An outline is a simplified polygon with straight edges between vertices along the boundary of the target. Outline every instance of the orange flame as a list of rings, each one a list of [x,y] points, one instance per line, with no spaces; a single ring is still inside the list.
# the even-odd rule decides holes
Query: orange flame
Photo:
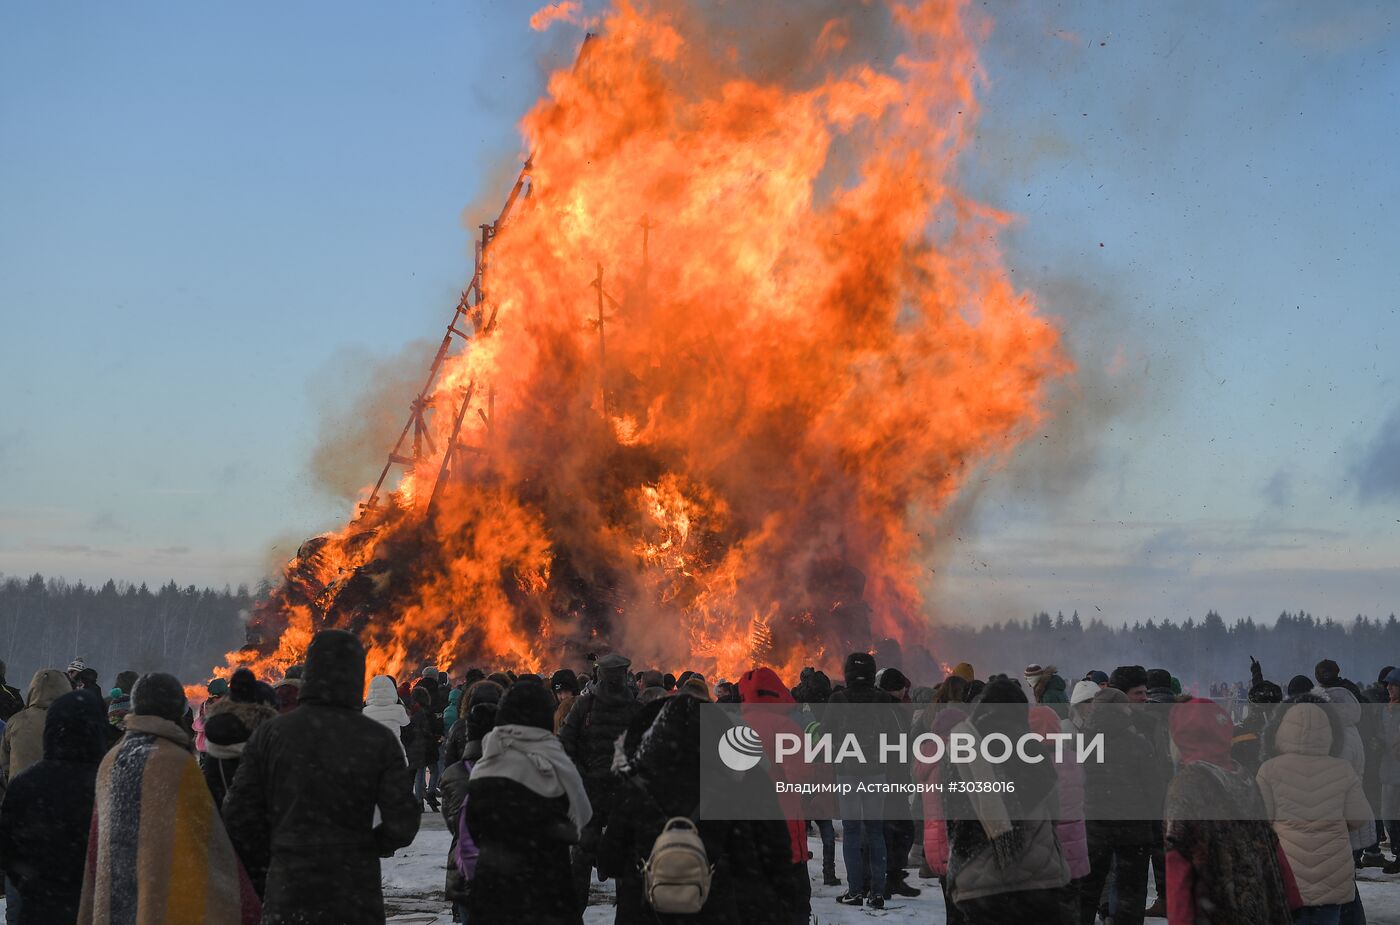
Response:
[[[454,469],[430,516],[425,514],[454,425],[451,412],[430,418],[435,451],[403,476],[387,506],[303,547],[252,626],[253,646],[229,658],[268,674],[299,660],[317,629],[338,625],[358,630],[370,650],[370,671],[398,676],[425,663],[575,668],[593,645],[629,652],[636,664],[701,669],[731,678],[759,660],[795,672],[887,637],[918,646],[928,623],[919,584],[922,541],[909,524],[945,509],[976,466],[995,464],[1040,421],[1047,385],[1072,371],[1054,327],[1009,277],[996,237],[1010,217],[959,192],[953,177],[977,115],[977,23],[964,4],[939,0],[891,9],[903,50],[889,65],[859,58],[850,22],[816,23],[805,47],[818,47],[806,82],[763,80],[722,34],[672,4],[618,1],[576,69],[558,71],[521,126],[532,157],[528,195],[487,250],[484,323],[464,352],[448,358],[431,399],[437,408],[453,408],[469,384],[476,385]]]

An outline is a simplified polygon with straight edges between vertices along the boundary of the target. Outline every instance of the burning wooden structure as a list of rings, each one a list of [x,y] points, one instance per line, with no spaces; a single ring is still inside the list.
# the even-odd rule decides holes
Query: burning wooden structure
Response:
[[[424,663],[576,666],[585,651],[623,648],[642,662],[732,674],[759,660],[790,670],[889,640],[924,643],[923,561],[939,517],[975,468],[994,464],[1039,422],[1046,384],[1070,371],[1055,328],[1011,282],[995,238],[1009,217],[962,194],[952,180],[976,115],[976,29],[963,5],[932,2],[886,11],[879,33],[899,35],[900,55],[882,67],[863,34],[870,24],[842,19],[800,25],[814,59],[782,81],[762,77],[731,37],[674,5],[623,4],[609,14],[573,69],[558,72],[521,126],[532,151],[496,220],[481,226],[474,268],[397,442],[352,523],[304,544],[249,625],[249,645],[229,659],[270,672],[297,660],[318,628],[351,627],[368,643],[372,671],[396,674]]]

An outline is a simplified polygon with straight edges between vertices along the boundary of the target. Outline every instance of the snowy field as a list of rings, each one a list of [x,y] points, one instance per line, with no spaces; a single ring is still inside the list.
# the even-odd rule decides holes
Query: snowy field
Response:
[[[383,884],[390,922],[399,925],[449,925],[451,918],[442,894],[449,838],[440,816],[424,816],[423,828],[413,846],[383,864]],[[816,922],[822,925],[856,925],[878,917],[894,923],[918,923],[922,925],[944,925],[942,896],[936,880],[920,880],[914,872],[909,882],[924,889],[923,895],[911,899],[896,897],[883,914],[840,906],[834,901],[845,887],[820,887],[820,840],[813,838],[809,845],[815,857],[811,867],[814,883],[812,907]],[[1400,925],[1400,875],[1388,877],[1376,869],[1362,871],[1361,891],[1370,925]],[[589,925],[611,925],[613,918],[612,883],[593,883],[593,897],[584,920]],[[844,882],[845,872],[838,845],[837,872]],[[1146,921],[1165,924],[1165,918],[1153,918]]]

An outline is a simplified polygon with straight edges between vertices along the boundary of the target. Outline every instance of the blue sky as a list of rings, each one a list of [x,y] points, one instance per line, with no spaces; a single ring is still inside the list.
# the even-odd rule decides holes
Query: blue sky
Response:
[[[0,573],[205,583],[255,581],[305,537],[343,521],[349,503],[312,472],[313,449],[375,378],[418,374],[468,272],[474,203],[499,200],[520,147],[514,123],[541,90],[546,69],[571,60],[576,31],[530,32],[530,5],[317,3],[210,5],[72,3],[0,5],[0,474]],[[935,556],[930,608],[947,619],[1001,619],[1043,607],[1119,619],[1197,615],[1215,605],[1230,619],[1300,607],[1341,617],[1400,610],[1400,174],[1400,69],[1392,4],[1007,4],[983,52],[988,81],[978,145],[964,164],[969,188],[1022,218],[1006,237],[1009,263],[1066,327],[1085,372],[1069,413],[988,482]],[[340,459],[349,485],[372,481],[375,447]]]

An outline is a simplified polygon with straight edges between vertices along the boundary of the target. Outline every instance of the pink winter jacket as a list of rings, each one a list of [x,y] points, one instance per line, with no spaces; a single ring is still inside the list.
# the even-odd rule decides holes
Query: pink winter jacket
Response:
[[[946,877],[949,857],[949,844],[940,794],[935,791],[925,791],[922,795],[924,825],[923,834],[924,856],[929,867],[939,878]],[[930,732],[945,739],[955,726],[967,719],[967,714],[957,707],[943,705],[934,717]],[[940,774],[942,764],[916,762],[912,772],[919,783],[936,782]],[[939,706],[930,704],[928,708],[935,708]]]
[[[1088,875],[1090,869],[1085,821],[1085,787],[1083,766],[1074,761],[1066,750],[1065,760],[1056,763],[1060,809],[1060,817],[1055,826],[1056,835],[1063,855],[1069,867],[1071,879],[1079,879]],[[1035,706],[1030,709],[1029,723],[1031,730],[1043,736],[1063,732],[1073,733],[1077,731],[1068,720],[1061,720],[1050,707]],[[1053,754],[1053,746],[1049,746],[1049,754]]]

